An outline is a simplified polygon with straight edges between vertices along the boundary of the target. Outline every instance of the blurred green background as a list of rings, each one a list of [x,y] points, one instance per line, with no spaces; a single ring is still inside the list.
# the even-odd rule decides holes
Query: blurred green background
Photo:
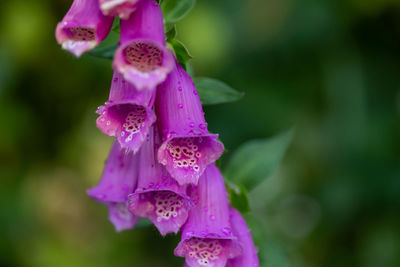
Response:
[[[192,62],[197,75],[217,78],[246,93],[246,97],[235,103],[204,107],[211,131],[219,133],[228,150],[222,161],[223,166],[237,147],[249,139],[269,137],[296,125],[295,137],[278,170],[250,194],[251,212],[246,215],[259,249],[263,267],[318,267],[335,266],[400,267],[400,2],[396,0],[219,0],[198,0],[194,9],[178,25],[178,39],[184,42],[194,57]],[[172,255],[179,236],[160,237],[155,228],[137,229],[116,234],[107,219],[107,209],[86,197],[85,190],[97,183],[112,140],[100,133],[95,124],[97,106],[107,99],[112,71],[110,61],[85,55],[79,60],[61,49],[54,39],[54,28],[69,7],[71,0],[15,0],[0,2],[0,240],[0,266],[64,267],[75,266],[137,266],[142,267],[181,266],[183,260]]]

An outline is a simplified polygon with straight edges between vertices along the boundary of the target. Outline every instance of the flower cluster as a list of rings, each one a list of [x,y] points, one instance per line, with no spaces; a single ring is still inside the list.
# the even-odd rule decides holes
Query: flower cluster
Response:
[[[182,238],[175,251],[175,255],[186,258],[185,266],[258,266],[257,254],[249,231],[244,220],[238,211],[230,207],[222,175],[214,163],[222,154],[224,146],[218,139],[218,135],[209,133],[199,97],[192,79],[178,63],[173,53],[166,46],[162,12],[157,2],[153,0],[75,0],[63,20],[57,25],[56,38],[63,48],[78,56],[99,44],[109,33],[115,16],[120,16],[120,42],[114,56],[113,66],[114,70],[108,102],[98,108],[97,126],[105,134],[115,138],[99,184],[86,192],[91,198],[109,207],[109,218],[118,232],[133,228],[140,217],[149,219],[157,228],[162,235],[181,232]]]

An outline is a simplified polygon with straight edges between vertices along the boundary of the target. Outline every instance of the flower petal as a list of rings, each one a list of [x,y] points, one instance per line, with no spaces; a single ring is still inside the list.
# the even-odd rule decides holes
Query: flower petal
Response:
[[[179,186],[177,182],[171,178],[165,168],[157,162],[156,153],[159,143],[159,138],[157,133],[157,129],[154,127],[150,130],[149,137],[143,145],[139,153],[140,160],[139,165],[139,173],[138,188],[135,192],[129,196],[129,210],[137,216],[149,218],[159,230],[162,235],[173,232],[177,233],[181,227],[187,220],[189,208],[193,205],[190,199],[186,194],[186,186]]]
[[[104,15],[109,16],[118,16],[122,19],[127,19],[130,15],[132,13],[136,10],[137,6],[140,2],[142,0],[100,0],[100,7]]]
[[[139,91],[134,87],[123,79],[122,75],[115,71],[111,85],[109,101],[106,102],[104,106],[99,107],[97,113],[101,115],[97,120],[97,125],[100,130],[107,135],[116,137],[122,147],[129,149],[136,153],[145,139],[151,125],[155,122],[156,118],[152,108],[154,101],[155,91]]]
[[[87,194],[99,203],[109,206],[109,218],[116,228],[117,231],[119,231],[131,228],[136,224],[137,218],[128,214],[126,206],[127,196],[135,190],[137,185],[137,178],[138,156],[122,148],[116,140],[112,147],[104,169],[102,177],[98,185],[88,190],[87,189]]]
[[[156,111],[158,118],[158,124],[162,134],[163,142],[158,152],[158,158],[161,164],[165,165],[171,176],[177,180],[179,184],[185,184],[189,183],[196,184],[207,166],[217,160],[221,155],[224,149],[223,144],[217,140],[218,135],[213,135],[208,132],[200,100],[195,87],[190,77],[176,61],[173,71],[169,75],[164,83],[159,86],[156,101]]]
[[[188,220],[182,229],[182,237],[181,241],[174,252],[176,256],[185,257],[187,266],[204,266],[221,267],[225,266],[227,260],[236,257],[241,253],[241,249],[238,244],[235,237],[232,233],[229,217],[228,200],[222,176],[214,164],[209,165],[200,179],[197,188],[193,186],[192,191],[190,195],[196,204],[190,211]]]
[[[138,10],[126,20],[122,20],[120,26],[120,33],[121,35],[120,46],[115,53],[113,65],[115,69],[122,73],[125,79],[134,85],[138,90],[147,89],[152,90],[160,83],[165,80],[166,76],[171,70],[173,66],[173,54],[166,46],[164,28],[162,14],[160,6],[153,0],[142,0],[138,6]]]
[[[113,21],[113,17],[107,17],[103,15],[99,7],[99,4],[97,0],[74,0],[69,10],[61,22],[57,24],[56,35],[57,42],[61,45],[63,49],[67,50],[79,58],[82,54],[98,45],[108,34],[111,28]]]
[[[256,249],[252,239],[251,234],[247,226],[245,221],[240,213],[236,210],[231,207],[230,210],[230,218],[233,231],[234,235],[237,236],[239,242],[242,248],[242,254],[239,256],[232,259],[228,260],[227,267],[240,267],[244,266],[257,267],[259,266],[259,262]]]

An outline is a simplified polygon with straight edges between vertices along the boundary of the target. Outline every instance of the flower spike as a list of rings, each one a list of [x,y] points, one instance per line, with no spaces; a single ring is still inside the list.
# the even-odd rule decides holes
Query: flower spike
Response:
[[[121,18],[122,19],[126,19],[136,10],[138,3],[142,0],[99,0],[100,4],[100,7],[104,15],[109,16],[117,16]]]
[[[193,190],[190,195],[197,205],[190,210],[188,220],[182,229],[182,235],[181,240],[174,252],[176,256],[185,257],[187,265],[193,267],[224,267],[228,259],[230,259],[240,255],[241,249],[236,240],[236,237],[233,235],[229,219],[229,215],[228,198],[223,179],[221,174],[215,165],[209,165],[200,179],[197,188],[193,186]]]
[[[234,234],[238,239],[242,248],[242,254],[239,256],[232,259],[228,260],[226,267],[241,267],[245,266],[254,267],[259,267],[259,262],[256,249],[252,239],[251,234],[247,226],[245,221],[242,216],[238,211],[231,207],[230,210],[230,217],[232,228]]]
[[[152,108],[155,96],[155,91],[139,91],[125,80],[119,72],[114,72],[110,92],[109,99],[104,106],[100,106],[96,112],[101,115],[97,120],[97,125],[100,130],[107,135],[116,137],[122,147],[129,149],[136,153],[145,139],[147,133],[151,125],[155,122],[156,118]]]
[[[57,42],[61,45],[63,49],[67,50],[76,56],[79,57],[85,52],[92,49],[105,39],[111,29],[113,21],[113,17],[104,16],[100,10],[98,0],[74,0],[69,10],[61,22],[56,26],[56,36]]]
[[[159,144],[157,131],[155,127],[150,130],[149,137],[143,145],[139,153],[139,174],[138,187],[135,193],[128,196],[128,209],[137,216],[149,218],[154,224],[162,235],[173,232],[177,233],[181,227],[187,220],[189,208],[193,205],[190,199],[186,194],[186,186],[179,186],[177,182],[171,178],[165,168],[157,162],[156,153]]]
[[[87,189],[87,194],[95,200],[100,203],[108,206],[109,210],[109,219],[113,224],[118,232],[123,230],[132,229],[138,220],[138,218],[129,212],[126,205],[127,196],[136,189],[137,181],[137,170],[138,156],[122,148],[116,140],[112,147],[103,172],[102,177],[98,185],[88,190]]]
[[[145,89],[152,90],[160,83],[165,80],[166,76],[171,70],[173,66],[173,53],[166,47],[163,20],[160,6],[153,0],[142,0],[138,6],[137,10],[126,20],[121,20],[120,27],[120,45],[115,54],[113,64],[114,68],[123,74],[124,78],[135,86],[139,90]]]
[[[162,134],[163,142],[158,152],[158,158],[160,163],[164,165],[173,178],[175,178],[181,185],[190,183],[196,185],[200,177],[207,166],[217,160],[221,155],[224,149],[223,144],[217,140],[218,135],[209,133],[206,124],[200,100],[196,90],[195,86],[190,77],[176,61],[175,66],[172,72],[168,76],[165,82],[158,87],[156,103],[156,111],[158,118],[158,125]]]

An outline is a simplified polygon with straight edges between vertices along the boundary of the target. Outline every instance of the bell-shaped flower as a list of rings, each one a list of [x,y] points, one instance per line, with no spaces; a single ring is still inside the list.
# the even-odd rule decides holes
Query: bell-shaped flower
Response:
[[[88,190],[87,189],[87,194],[99,203],[106,205],[109,209],[109,219],[113,224],[117,231],[132,229],[139,219],[129,212],[126,204],[128,195],[136,190],[137,182],[137,173],[138,157],[132,153],[121,147],[117,141],[115,141],[112,147],[104,168],[101,180],[96,186]]]
[[[122,19],[127,19],[130,15],[132,13],[136,10],[138,3],[142,0],[99,0],[100,4],[100,7],[104,15],[111,16],[117,16],[121,18]]]
[[[161,9],[155,0],[142,0],[138,6],[137,10],[128,19],[120,21],[120,45],[115,54],[113,64],[114,68],[123,74],[125,79],[134,85],[138,90],[147,89],[152,90],[160,83],[165,80],[166,76],[171,70],[173,66],[173,54],[166,46],[163,21]]]
[[[191,209],[189,213],[189,217],[182,229],[182,235],[181,240],[174,252],[176,256],[185,257],[187,265],[191,267],[201,267],[205,266],[212,267],[224,267],[228,260],[241,254],[241,249],[232,231],[229,214],[228,198],[223,179],[221,174],[215,165],[209,165],[200,179],[197,187],[193,186],[190,195],[196,206]]]
[[[259,267],[259,262],[256,248],[253,242],[251,234],[247,226],[245,221],[242,216],[236,209],[230,208],[230,219],[233,233],[237,237],[240,244],[242,248],[242,254],[239,256],[232,259],[228,260],[226,267],[242,267],[246,266],[253,267]]]
[[[62,47],[64,49],[72,53],[78,57],[82,55],[85,52],[92,49],[105,39],[111,29],[114,17],[104,16],[100,9],[98,0],[74,0],[69,10],[61,22],[59,22],[56,28],[56,37],[57,41]]]
[[[155,91],[139,91],[132,85],[125,80],[122,75],[115,71],[112,80],[109,99],[104,106],[100,106],[96,112],[100,115],[97,121],[97,125],[100,130],[107,135],[116,137],[122,147],[129,149],[136,153],[145,139],[151,125],[155,122],[156,118],[152,108],[155,97]]]
[[[158,163],[156,156],[157,149],[159,145],[159,138],[157,133],[157,129],[154,127],[150,130],[149,137],[145,142],[139,152],[139,164],[138,187],[135,193],[128,196],[128,209],[137,216],[149,218],[158,229],[162,235],[173,232],[177,233],[181,227],[187,220],[189,209],[193,205],[190,199],[186,194],[186,186],[180,186],[175,180],[170,177],[168,173],[162,165]]]
[[[159,129],[162,134],[163,143],[158,152],[158,158],[160,163],[164,165],[173,178],[177,180],[180,185],[190,183],[195,185],[207,166],[217,160],[221,155],[224,149],[223,144],[217,140],[218,134],[211,134],[208,132],[199,96],[198,95],[195,86],[190,77],[176,61],[174,69],[168,76],[165,82],[160,85],[157,90],[156,109],[158,120]]]

